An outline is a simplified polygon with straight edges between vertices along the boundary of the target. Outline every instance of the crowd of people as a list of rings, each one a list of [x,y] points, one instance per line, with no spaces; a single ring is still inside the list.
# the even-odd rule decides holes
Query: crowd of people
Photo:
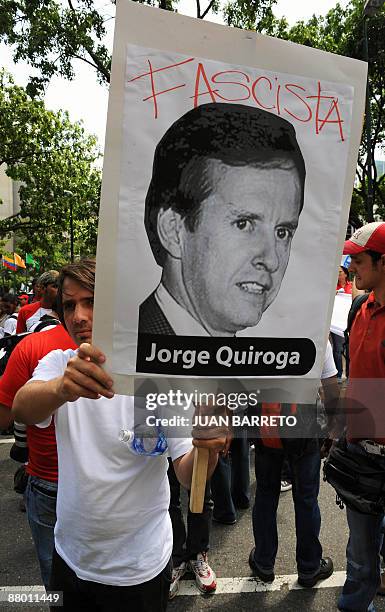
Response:
[[[321,460],[343,439],[349,452],[360,462],[370,457],[380,474],[385,474],[385,435],[382,412],[385,367],[385,222],[365,225],[345,243],[344,253],[351,255],[350,271],[341,267],[336,291],[353,292],[349,274],[354,274],[356,290],[367,293],[354,317],[349,336],[349,378],[342,403],[337,379],[342,377],[341,346],[328,342],[322,371],[320,396],[323,404],[326,426],[314,428],[314,421],[296,437],[286,437],[282,431],[261,425],[257,436],[244,428],[234,434],[226,428],[203,439],[194,429],[191,438],[167,439],[167,452],[152,455],[129,452],[116,433],[124,426],[133,426],[133,397],[114,394],[113,381],[104,366],[105,354],[92,343],[95,261],[89,258],[40,275],[33,296],[6,294],[2,296],[0,326],[4,337],[28,333],[13,347],[0,382],[0,430],[7,430],[14,423],[26,427],[28,453],[24,502],[45,589],[64,592],[64,610],[126,610],[130,604],[143,611],[162,611],[178,592],[183,574],[191,571],[201,592],[207,595],[216,591],[216,576],[208,558],[211,520],[230,526],[237,521],[237,510],[252,507],[253,541],[248,559],[252,575],[264,582],[273,582],[278,545],[277,512],[281,490],[292,489],[295,517],[298,583],[306,589],[333,575],[333,560],[324,555],[319,538],[321,518],[318,502]],[[365,514],[348,504],[347,577],[337,607],[343,612],[373,612],[373,598],[385,585],[381,585],[380,556],[383,538],[384,511]],[[193,514],[189,509],[184,521],[181,503],[181,487],[190,490],[195,446],[209,449],[208,473],[202,514]],[[266,415],[295,414],[300,423],[306,411],[318,416],[314,406],[263,403],[255,409]],[[254,445],[256,485],[255,500],[250,499],[250,444]],[[354,402],[362,407],[358,415],[348,407]],[[371,422],[370,432],[361,424]]]

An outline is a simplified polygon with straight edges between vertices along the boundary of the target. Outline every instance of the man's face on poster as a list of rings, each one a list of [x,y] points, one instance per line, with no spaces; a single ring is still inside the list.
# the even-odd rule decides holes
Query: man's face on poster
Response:
[[[201,204],[196,228],[192,232],[183,224],[183,234],[181,242],[181,270],[184,286],[195,316],[212,335],[232,335],[242,329],[256,325],[264,312],[274,300],[279,290],[288,263],[292,239],[298,224],[301,204],[301,185],[297,170],[288,162],[267,164],[260,166],[231,166],[216,160],[207,160],[206,165],[207,179],[212,185],[211,193]]]

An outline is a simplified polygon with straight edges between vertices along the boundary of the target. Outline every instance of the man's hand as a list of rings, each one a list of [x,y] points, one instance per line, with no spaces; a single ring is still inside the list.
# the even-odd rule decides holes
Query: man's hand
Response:
[[[78,355],[69,360],[63,375],[47,381],[34,379],[19,389],[15,396],[12,408],[13,415],[16,420],[29,425],[43,423],[66,402],[72,402],[81,397],[93,399],[97,399],[101,397],[112,398],[114,394],[111,377],[101,367],[106,360],[105,355],[96,347],[84,342],[79,348]]]
[[[201,448],[205,448],[209,450],[209,456],[207,470],[207,479],[210,479],[217,463],[218,458],[218,454],[226,455],[229,449],[232,438],[231,432],[229,427],[225,425],[216,425],[214,418],[214,422],[208,425],[202,424],[195,424],[191,433],[193,438],[192,443],[194,447]],[[186,489],[190,489],[193,469],[194,457],[194,452],[192,451],[173,461],[174,467],[177,477],[180,482]],[[226,416],[228,412],[226,408],[209,405],[202,406],[198,405],[195,409],[193,422],[197,423],[196,419],[200,416],[209,418],[212,417]],[[205,418],[202,422],[205,423]]]
[[[229,428],[225,435],[220,436],[215,438],[208,439],[198,438],[193,438],[192,443],[195,447],[202,448],[208,448],[211,453],[218,453],[225,457],[228,454],[233,437],[232,433]]]
[[[192,431],[193,445],[199,448],[207,448],[212,453],[218,453],[227,454],[232,438],[230,427],[226,424],[226,419],[230,422],[229,412],[226,407],[222,406],[209,405],[197,405],[195,409],[194,420],[193,418],[194,426]]]
[[[92,399],[98,399],[102,396],[106,398],[111,399],[114,395],[112,379],[101,366],[106,360],[105,356],[98,348],[87,343],[84,343],[80,345],[77,355],[69,360],[63,376],[57,379],[57,392],[59,397],[65,402],[71,402],[76,400],[81,397]]]
[[[228,452],[232,438],[231,428],[226,423],[230,423],[230,412],[226,407],[209,404],[207,405],[197,405],[195,409],[194,420],[194,426],[192,432],[192,442],[195,447],[208,449],[209,453],[208,478],[210,478],[215,468],[218,458],[218,454],[225,456]]]
[[[220,437],[209,439],[193,438],[192,442],[195,447],[202,448],[207,448],[211,452],[220,453],[224,455],[228,452],[231,441],[231,436]]]

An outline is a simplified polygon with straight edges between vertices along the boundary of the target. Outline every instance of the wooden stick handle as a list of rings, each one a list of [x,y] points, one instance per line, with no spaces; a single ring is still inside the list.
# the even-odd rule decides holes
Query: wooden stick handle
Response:
[[[192,479],[190,497],[190,511],[193,513],[202,513],[203,509],[204,500],[208,466],[209,452],[208,448],[201,448],[195,447]]]

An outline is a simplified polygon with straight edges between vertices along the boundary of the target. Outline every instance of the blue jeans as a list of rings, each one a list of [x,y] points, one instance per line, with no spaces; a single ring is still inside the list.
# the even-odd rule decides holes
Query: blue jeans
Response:
[[[28,519],[39,563],[42,580],[46,589],[48,590],[51,573],[52,557],[54,549],[54,528],[56,521],[56,501],[57,483],[45,480],[30,475],[25,493],[25,501]]]
[[[373,600],[380,582],[380,553],[383,541],[383,528],[384,516],[369,515],[359,513],[347,507],[347,517],[349,528],[349,539],[346,551],[347,561],[347,577],[338,602],[338,609],[344,612],[374,612]],[[357,454],[366,454],[366,451],[356,444],[348,444],[348,449]],[[385,457],[378,456],[379,467],[385,468]]]
[[[320,454],[318,450],[299,456],[287,455],[292,474],[292,491],[295,513],[296,539],[296,558],[298,574],[304,577],[310,577],[316,574],[319,569],[322,556],[322,549],[319,538],[321,520],[318,499],[320,476]],[[273,571],[278,547],[277,518],[277,509],[280,495],[281,477],[282,466],[285,456],[283,451],[257,446],[255,456],[255,469],[257,485],[253,513],[253,528],[255,543],[254,561],[261,570],[268,572]]]

